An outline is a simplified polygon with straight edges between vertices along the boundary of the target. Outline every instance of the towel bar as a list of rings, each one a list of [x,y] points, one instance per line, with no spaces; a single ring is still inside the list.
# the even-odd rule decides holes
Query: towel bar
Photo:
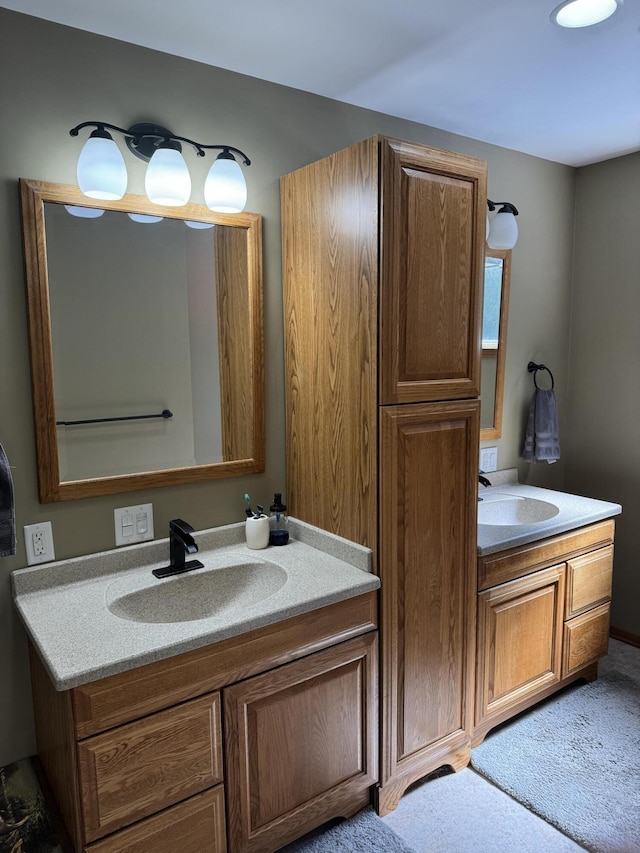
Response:
[[[70,421],[56,421],[56,425],[65,426],[69,426],[111,422],[136,420],[158,418],[163,418],[165,419],[173,417],[173,413],[169,409],[165,409],[157,414],[140,415],[90,419]]]
[[[537,389],[538,387],[536,379],[538,370],[543,370],[548,372],[551,379],[551,389],[554,389],[554,378],[552,373],[549,368],[542,364],[537,364],[532,361],[530,361],[527,366],[528,372],[533,373],[534,384]]]

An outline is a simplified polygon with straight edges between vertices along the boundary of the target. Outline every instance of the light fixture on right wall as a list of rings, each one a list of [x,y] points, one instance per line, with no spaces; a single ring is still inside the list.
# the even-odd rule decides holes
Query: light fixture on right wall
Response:
[[[600,23],[610,17],[622,4],[624,0],[565,0],[554,9],[551,14],[551,21],[559,26],[567,28],[584,28]]]
[[[518,214],[516,207],[511,202],[494,202],[487,199],[488,212],[496,212],[491,220],[487,214],[487,225],[486,238],[487,246],[492,249],[512,249],[516,244],[518,237],[518,226],[515,218]]]

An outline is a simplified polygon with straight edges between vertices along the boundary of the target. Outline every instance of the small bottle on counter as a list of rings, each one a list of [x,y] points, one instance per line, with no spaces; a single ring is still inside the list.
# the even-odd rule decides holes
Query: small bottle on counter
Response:
[[[287,508],[282,502],[281,497],[281,493],[275,493],[273,502],[270,508],[270,528],[269,541],[271,545],[285,545],[288,541],[289,537],[288,526],[288,521],[286,512]]]

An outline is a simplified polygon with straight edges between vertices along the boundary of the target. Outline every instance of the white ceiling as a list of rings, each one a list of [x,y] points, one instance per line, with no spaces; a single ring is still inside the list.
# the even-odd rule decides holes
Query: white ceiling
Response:
[[[640,149],[640,0],[627,0],[610,20],[583,30],[565,30],[550,24],[549,15],[557,0],[359,0],[238,0],[234,2],[189,0],[0,0],[3,7],[358,105],[577,167]]]

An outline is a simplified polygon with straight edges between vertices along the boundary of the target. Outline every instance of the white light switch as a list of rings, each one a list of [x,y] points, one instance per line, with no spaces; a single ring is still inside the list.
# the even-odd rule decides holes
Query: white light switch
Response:
[[[153,539],[154,537],[152,504],[146,504],[132,507],[119,508],[114,510],[114,518],[116,546],[132,544]]]
[[[486,473],[489,473],[497,470],[497,461],[498,449],[495,445],[491,447],[484,447],[480,449],[480,456],[479,465],[480,469]]]

